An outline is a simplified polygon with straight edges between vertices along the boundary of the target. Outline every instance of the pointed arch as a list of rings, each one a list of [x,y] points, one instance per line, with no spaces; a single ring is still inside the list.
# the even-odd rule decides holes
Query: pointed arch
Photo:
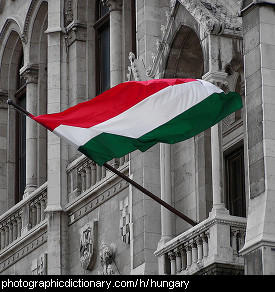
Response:
[[[166,64],[165,78],[201,78],[204,72],[203,51],[201,45],[200,40],[195,31],[190,27],[185,25],[181,25],[175,35],[171,45]]]

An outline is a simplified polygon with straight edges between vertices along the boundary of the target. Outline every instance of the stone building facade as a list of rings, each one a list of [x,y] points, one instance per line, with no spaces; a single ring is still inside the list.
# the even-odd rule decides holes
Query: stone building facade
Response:
[[[274,115],[275,109],[275,1],[242,0],[217,0],[211,1],[189,0],[1,0],[0,5],[0,257],[0,275],[21,274],[77,275],[118,274],[122,275],[195,274],[275,274],[275,120]],[[200,78],[214,83],[225,91],[238,91],[243,99],[243,108],[227,117],[220,123],[190,139],[173,145],[158,144],[144,153],[136,151],[109,163],[199,224],[192,226],[111,172],[89,160],[64,141],[6,105],[6,99],[12,99],[34,115],[59,112],[78,103],[92,98],[107,89],[127,80],[147,80],[156,78]]]

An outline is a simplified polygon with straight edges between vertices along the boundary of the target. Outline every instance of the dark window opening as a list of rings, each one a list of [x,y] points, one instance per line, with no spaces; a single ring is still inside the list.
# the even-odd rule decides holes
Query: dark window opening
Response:
[[[15,203],[19,202],[23,197],[26,185],[26,116],[16,111],[16,132],[15,155]],[[22,53],[21,59],[18,66],[17,81],[17,91],[15,95],[16,103],[23,108],[26,109],[26,84],[25,79],[21,77],[19,71],[23,64],[24,63],[23,52]]]
[[[244,170],[244,155],[243,146],[225,157],[226,175],[226,182],[227,190],[226,197],[227,207],[231,215],[235,216],[246,217],[246,206],[245,193]]]
[[[94,26],[96,33],[96,93],[97,95],[101,93],[110,88],[110,27],[109,12],[109,8],[103,5],[102,1],[98,1],[97,6],[97,13],[96,18],[97,20]]]

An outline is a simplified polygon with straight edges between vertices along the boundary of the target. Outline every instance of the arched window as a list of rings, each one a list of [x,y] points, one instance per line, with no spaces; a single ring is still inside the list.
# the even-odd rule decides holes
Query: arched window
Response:
[[[26,116],[16,111],[16,138],[15,161],[15,204],[22,199],[26,185]],[[17,90],[15,94],[16,103],[23,108],[26,109],[26,87],[25,78],[21,77],[19,72],[22,67],[24,63],[24,59],[23,50],[22,51],[20,61],[18,65],[17,72]]]
[[[96,32],[96,93],[97,95],[110,88],[110,29],[109,12],[109,8],[104,5],[102,1],[98,0],[97,2],[96,17],[96,22],[94,25]]]

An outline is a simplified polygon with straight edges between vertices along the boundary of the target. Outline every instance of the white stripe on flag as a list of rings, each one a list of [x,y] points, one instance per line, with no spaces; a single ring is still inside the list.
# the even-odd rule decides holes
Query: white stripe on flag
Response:
[[[73,144],[78,148],[86,143],[91,139],[102,133],[107,133],[134,138],[138,138],[158,127],[166,123],[180,114],[199,103],[210,95],[215,92],[219,93],[223,90],[208,82],[201,80],[190,82],[167,87],[145,99],[124,112],[112,118],[90,128],[85,128],[63,125],[58,126],[53,132]]]

